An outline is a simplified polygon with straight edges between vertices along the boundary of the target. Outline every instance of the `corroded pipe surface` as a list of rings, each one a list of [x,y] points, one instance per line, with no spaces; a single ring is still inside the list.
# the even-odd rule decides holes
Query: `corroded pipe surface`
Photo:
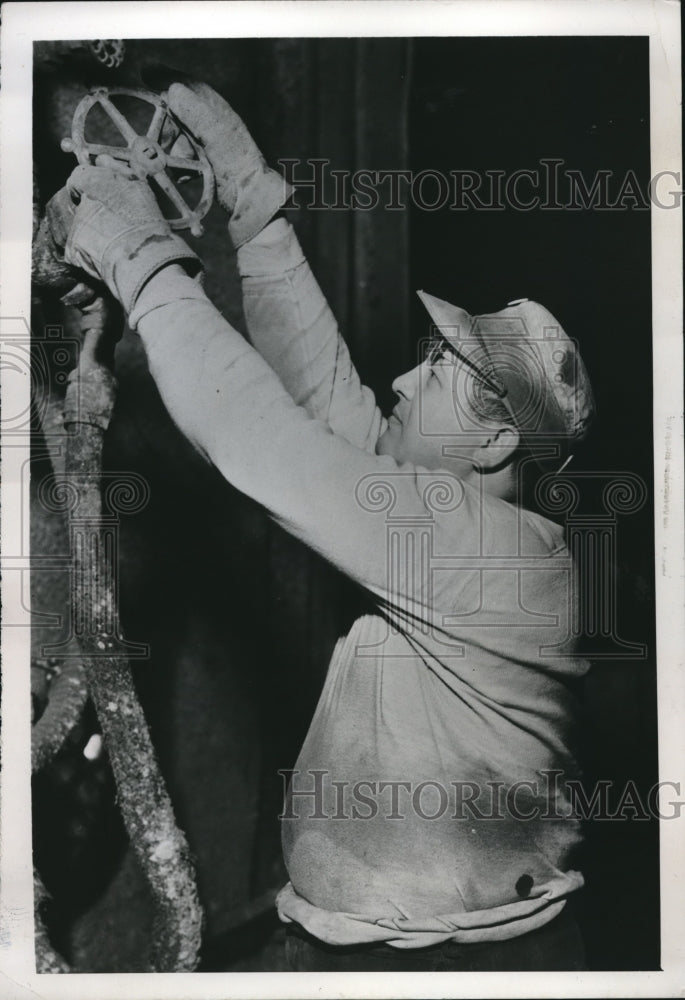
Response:
[[[49,695],[44,712],[32,727],[32,773],[37,772],[48,764],[61,748],[67,737],[77,723],[86,705],[88,692],[83,664],[80,658],[64,660],[49,688]]]
[[[82,328],[84,338],[77,369],[72,373],[65,401],[66,459],[63,473],[56,476],[55,487],[68,507],[72,562],[71,611],[81,657],[64,661],[51,686],[47,707],[33,729],[32,763],[34,772],[49,762],[61,746],[82,711],[88,693],[94,702],[116,783],[119,807],[135,854],[151,890],[155,906],[154,932],[150,948],[150,970],[162,972],[192,971],[197,964],[201,938],[202,915],[189,848],[183,832],[178,828],[122,646],[116,601],[116,554],[102,498],[102,446],[116,396],[116,381],[112,373],[117,328],[121,328],[121,311],[85,286],[75,286],[67,301],[83,309]],[[36,959],[38,972],[69,972],[69,965],[51,948],[40,910],[47,893],[35,873]]]
[[[187,839],[177,825],[151,741],[147,724],[136,694],[129,664],[120,651],[120,635],[115,588],[115,557],[104,523],[100,473],[103,439],[113,406],[116,384],[110,370],[110,347],[101,338],[106,322],[97,317],[99,306],[93,306],[77,373],[73,374],[65,403],[65,424],[70,432],[67,448],[67,486],[72,494],[69,506],[74,565],[72,612],[74,621],[80,622],[79,640],[89,691],[99,719],[117,787],[119,803],[129,838],[152,892],[156,911],[154,937],[151,948],[151,968],[155,971],[191,971],[197,963],[201,937],[202,916]]]

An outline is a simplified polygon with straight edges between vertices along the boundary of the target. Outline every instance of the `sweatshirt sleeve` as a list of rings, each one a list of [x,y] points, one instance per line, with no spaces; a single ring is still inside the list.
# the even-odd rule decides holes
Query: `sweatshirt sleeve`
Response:
[[[385,428],[385,422],[370,389],[362,385],[332,312],[307,262],[293,229],[285,219],[278,219],[238,250],[238,266],[242,280],[244,312],[251,342],[274,370],[296,403],[303,406],[310,415],[327,423],[335,433],[360,448],[373,451],[378,438]]]
[[[455,480],[446,487],[459,491],[458,482],[448,473],[430,473],[410,465],[398,466],[393,457],[373,455],[333,432],[330,426],[297,405],[267,362],[225,321],[194,281],[174,264],[150,280],[137,302],[135,321],[147,354],[149,367],[171,417],[186,436],[235,487],[264,506],[288,530],[382,600],[392,617],[419,614],[418,605],[425,606],[427,595],[418,593],[409,563],[390,564],[386,527],[389,510],[401,515],[405,535],[418,535],[426,528],[426,496],[442,480]],[[471,517],[461,504],[461,532],[472,531]]]

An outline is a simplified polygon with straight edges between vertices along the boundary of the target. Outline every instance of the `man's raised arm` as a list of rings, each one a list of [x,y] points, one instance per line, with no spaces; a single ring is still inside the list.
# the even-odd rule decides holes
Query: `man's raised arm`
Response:
[[[331,310],[305,258],[291,225],[283,218],[271,219],[291,193],[281,176],[268,167],[244,123],[223,98],[205,84],[189,81],[169,86],[169,108],[203,144],[216,176],[218,201],[229,214],[228,230],[238,255],[238,265],[242,280],[244,310],[251,341],[277,374],[296,403],[305,407],[310,416],[325,421],[335,433],[370,453],[386,426],[371,389],[362,385]]]
[[[386,426],[372,390],[362,384],[330,308],[305,258],[293,229],[284,219],[277,219],[238,251],[238,264],[242,279],[244,313],[252,343],[275,371],[297,404],[304,406],[310,415],[326,422],[334,432],[358,447],[373,453],[378,438]]]
[[[351,444],[295,403],[272,368],[217,311],[193,276],[201,262],[163,219],[148,184],[105,168],[80,166],[47,208],[58,245],[65,239],[64,261],[105,282],[124,308],[132,329],[137,329],[145,346],[151,371],[169,413],[184,434],[235,487],[266,507],[287,529],[384,602],[390,615],[406,616],[416,602],[413,578],[396,582],[390,598],[383,504],[363,502],[369,483],[392,490],[403,512],[420,532],[426,512],[423,493],[414,468],[405,465],[400,475],[394,458],[372,454]],[[469,518],[464,517],[464,530],[470,530]]]

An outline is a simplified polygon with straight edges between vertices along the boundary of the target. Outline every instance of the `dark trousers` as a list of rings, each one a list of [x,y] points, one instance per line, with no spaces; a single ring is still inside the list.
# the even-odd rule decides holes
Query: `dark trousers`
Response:
[[[400,949],[384,944],[341,946],[328,945],[309,934],[299,925],[288,923],[286,931],[286,957],[292,972],[341,972],[364,971],[393,972],[424,972],[545,971],[581,971],[585,969],[582,941],[575,918],[567,906],[561,914],[543,927],[515,938],[503,941],[462,944],[451,942],[420,949]]]

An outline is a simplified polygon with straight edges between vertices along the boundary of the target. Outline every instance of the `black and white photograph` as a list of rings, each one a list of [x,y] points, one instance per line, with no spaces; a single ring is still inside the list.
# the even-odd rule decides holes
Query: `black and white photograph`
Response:
[[[667,1],[248,2],[242,3],[17,3],[2,5],[2,760],[0,998],[572,996],[680,996],[685,988],[683,583],[682,258],[679,7]]]

